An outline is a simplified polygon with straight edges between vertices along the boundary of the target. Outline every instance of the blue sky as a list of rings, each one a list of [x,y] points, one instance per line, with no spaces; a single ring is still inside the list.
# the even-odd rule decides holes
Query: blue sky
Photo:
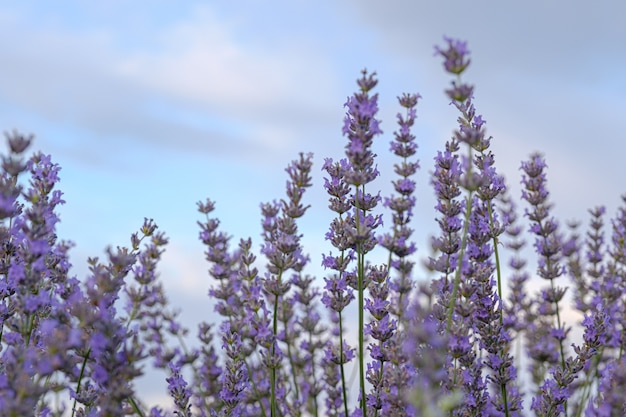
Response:
[[[486,119],[499,170],[506,175],[515,196],[519,196],[519,165],[532,151],[541,150],[547,157],[549,183],[556,212],[564,219],[586,219],[586,209],[604,203],[612,215],[624,190],[626,63],[626,5],[619,1],[598,2],[533,0],[524,2],[460,1],[430,2],[390,0],[300,1],[114,1],[6,2],[0,5],[0,128],[35,133],[35,145],[62,165],[61,184],[67,203],[62,209],[59,235],[78,243],[73,252],[76,275],[86,274],[85,257],[102,254],[106,245],[124,245],[146,217],[154,218],[171,239],[162,267],[162,278],[175,305],[185,306],[184,317],[192,321],[212,312],[205,295],[209,282],[197,233],[195,203],[208,197],[217,201],[217,213],[226,229],[237,238],[251,236],[259,243],[259,202],[283,197],[286,165],[300,151],[315,152],[315,185],[306,198],[313,206],[301,226],[317,274],[322,252],[330,250],[323,240],[330,216],[326,208],[320,168],[324,157],[341,158],[344,142],[341,133],[344,101],[355,89],[355,80],[364,67],[378,72],[383,138],[376,146],[380,171],[389,172],[394,160],[385,154],[395,126],[396,97],[405,91],[421,93],[416,131],[422,170],[417,178],[419,194],[414,225],[420,258],[428,255],[427,237],[435,231],[434,201],[428,178],[434,156],[454,130],[456,115],[442,92],[450,83],[432,49],[446,35],[468,40],[473,62],[465,78],[476,86],[476,106]],[[376,183],[388,195],[388,174]]]

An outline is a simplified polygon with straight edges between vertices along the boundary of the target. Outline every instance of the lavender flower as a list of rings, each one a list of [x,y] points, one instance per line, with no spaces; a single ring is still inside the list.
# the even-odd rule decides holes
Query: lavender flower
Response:
[[[197,202],[199,212],[206,215],[206,219],[204,223],[197,222],[201,229],[200,234],[201,241],[206,245],[207,249],[205,253],[207,261],[212,265],[208,273],[213,277],[218,280],[218,286],[210,289],[209,295],[219,300],[215,308],[222,316],[229,317],[235,317],[241,310],[242,305],[241,300],[237,297],[240,284],[236,270],[239,259],[239,253],[230,251],[229,244],[231,237],[224,233],[218,230],[219,224],[219,219],[208,217],[214,211],[215,205],[213,201],[207,199],[205,203]]]
[[[508,264],[513,271],[509,278],[509,286],[510,290],[508,300],[509,302],[504,305],[504,311],[503,324],[508,331],[520,334],[525,328],[528,322],[526,315],[530,308],[530,301],[525,288],[529,275],[525,272],[526,260],[522,257],[521,252],[526,243],[521,236],[523,230],[521,226],[517,224],[516,205],[507,193],[499,195],[504,206],[501,214],[504,223],[508,225],[504,233],[510,238],[505,243],[506,247],[511,250],[512,254]]]
[[[378,83],[375,73],[369,74],[363,69],[361,78],[356,81],[361,90],[349,98],[344,105],[348,110],[344,119],[343,134],[348,137],[349,142],[346,146],[346,155],[350,163],[350,167],[345,174],[345,183],[359,187],[371,182],[380,174],[374,164],[375,155],[371,150],[374,137],[382,133],[379,120],[374,117],[378,111],[377,93],[370,97],[369,93]]]
[[[219,393],[221,390],[221,385],[219,378],[223,373],[223,369],[218,363],[218,356],[213,345],[213,341],[212,324],[200,323],[198,331],[198,338],[202,345],[199,357],[199,361],[194,364],[196,371],[194,372],[193,391],[195,395],[191,398],[195,406],[195,409],[199,410],[201,416],[206,417],[211,409],[219,411],[221,408],[221,401],[219,401]]]
[[[286,294],[290,287],[290,283],[282,275],[289,269],[301,270],[309,259],[303,255],[299,241],[301,236],[297,234],[297,228],[295,220],[303,215],[308,207],[304,207],[301,202],[304,192],[311,184],[310,172],[312,165],[312,154],[305,155],[301,153],[299,159],[292,162],[286,170],[290,178],[287,184],[287,200],[282,200],[281,215],[276,221],[277,229],[271,233],[266,233],[265,240],[265,245],[262,251],[269,260],[268,269],[269,273],[264,284],[265,291],[271,295],[270,300],[273,304],[273,331],[274,337],[278,336],[277,324],[279,319],[279,311],[280,299]],[[276,381],[276,368],[283,357],[275,342],[270,347],[267,363],[271,373],[271,407],[272,415],[276,415],[277,386]],[[288,328],[283,330],[288,333]]]
[[[561,245],[560,238],[557,232],[558,224],[554,218],[548,218],[551,205],[547,202],[548,192],[545,186],[546,178],[544,171],[546,164],[543,158],[538,154],[533,154],[528,161],[522,163],[521,169],[526,173],[522,178],[522,183],[525,188],[522,192],[522,197],[532,206],[532,211],[527,211],[526,216],[533,222],[530,231],[537,236],[534,246],[540,257],[538,271],[539,276],[550,281],[562,275],[564,271],[559,262],[560,258]]]
[[[378,111],[378,94],[369,95],[378,82],[374,73],[368,75],[367,71],[363,69],[361,78],[357,80],[360,91],[349,97],[345,105],[348,109],[344,122],[343,133],[348,139],[348,143],[345,148],[347,158],[349,163],[343,173],[343,181],[354,187],[354,191],[349,200],[353,208],[353,215],[346,217],[348,242],[356,257],[356,267],[354,273],[357,295],[359,318],[359,341],[358,345],[360,398],[360,412],[367,416],[367,398],[365,382],[366,377],[364,347],[364,291],[367,287],[365,272],[365,254],[371,251],[377,244],[377,239],[373,231],[382,224],[381,216],[371,214],[380,199],[379,195],[375,196],[366,192],[365,186],[376,178],[379,174],[374,162],[375,155],[371,149],[374,137],[382,133],[379,120],[375,118]]]
[[[222,412],[222,416],[237,416],[241,415],[241,410],[240,403],[243,398],[243,393],[248,387],[246,367],[241,356],[242,352],[241,347],[242,341],[238,333],[232,329],[230,323],[224,322],[220,330],[222,334],[223,348],[226,352],[228,359],[225,368],[225,372],[222,376],[222,388],[219,396],[225,405],[225,407]]]
[[[458,182],[461,172],[458,156],[454,154],[458,149],[456,142],[448,142],[446,146],[446,152],[439,152],[435,158],[435,170],[432,181],[437,199],[437,204],[434,208],[442,215],[437,221],[441,231],[441,235],[433,239],[432,248],[442,253],[437,259],[430,258],[429,266],[434,270],[442,273],[445,281],[449,280],[452,273],[457,269],[457,254],[460,248],[460,235],[463,225],[460,215],[464,206],[457,198],[462,194]]]
[[[583,323],[585,327],[584,340],[583,347],[573,346],[576,356],[575,358],[570,357],[566,360],[564,366],[551,368],[552,378],[546,380],[540,388],[539,395],[533,397],[531,408],[539,415],[544,416],[556,416],[567,412],[567,402],[572,394],[572,385],[577,375],[587,364],[606,340],[608,320],[606,313],[601,310],[585,317]]]
[[[445,58],[444,63],[444,67],[446,71],[452,74],[459,75],[468,67],[471,61],[468,57],[469,53],[467,46],[467,42],[445,36],[444,39],[447,44],[447,48],[445,49],[439,47],[435,47],[436,53],[443,56]],[[464,101],[463,99],[458,101]]]
[[[551,363],[554,358],[550,338],[554,339],[559,347],[561,367],[565,369],[566,364],[564,346],[564,341],[568,331],[562,323],[560,315],[559,303],[565,294],[565,289],[555,286],[554,280],[563,274],[564,270],[560,263],[562,245],[560,236],[558,232],[558,224],[554,218],[550,217],[549,211],[551,207],[547,200],[548,194],[546,186],[545,161],[539,154],[533,154],[528,161],[522,163],[521,168],[524,172],[522,179],[523,189],[522,196],[530,205],[532,209],[526,211],[526,215],[531,221],[530,231],[536,235],[534,246],[539,258],[537,274],[550,282],[550,287],[542,291],[540,300],[537,306],[538,315],[544,317],[540,320],[535,320],[530,325],[530,332],[535,338],[529,345],[529,349],[539,349],[531,354],[538,362],[536,369],[541,369],[541,362]],[[545,316],[554,316],[556,322],[551,324]],[[539,334],[546,336],[538,338]]]
[[[324,356],[322,361],[322,365],[324,370],[323,379],[323,384],[326,394],[326,398],[325,402],[326,408],[326,412],[328,416],[348,416],[348,411],[347,398],[345,384],[344,365],[354,358],[354,351],[343,341],[338,347],[329,340],[324,350]]]
[[[171,375],[166,380],[168,383],[168,391],[173,400],[176,407],[175,415],[179,417],[191,417],[191,405],[189,401],[191,396],[191,392],[188,387],[187,383],[183,377],[179,366],[172,364],[170,364]]]
[[[416,250],[415,244],[409,241],[413,231],[409,226],[415,201],[413,194],[415,189],[415,182],[409,178],[416,173],[420,165],[417,161],[409,159],[416,153],[417,145],[414,141],[415,137],[410,130],[416,120],[416,112],[415,107],[421,95],[417,94],[406,94],[398,98],[400,105],[406,109],[406,115],[398,114],[399,131],[394,132],[395,139],[391,144],[391,151],[402,159],[400,163],[394,165],[395,173],[401,177],[394,181],[393,185],[397,195],[385,199],[384,206],[392,210],[393,232],[386,233],[379,240],[379,244],[389,250],[389,267],[397,270],[398,276],[391,282],[392,296],[393,300],[390,304],[390,311],[397,316],[400,322],[408,304],[408,295],[412,288],[411,275],[414,264],[409,258]],[[396,257],[392,261],[392,255]]]

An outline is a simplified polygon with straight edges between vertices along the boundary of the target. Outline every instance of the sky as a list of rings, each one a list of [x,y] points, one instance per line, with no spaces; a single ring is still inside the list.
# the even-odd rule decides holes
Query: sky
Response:
[[[326,207],[321,166],[325,157],[341,158],[345,141],[341,134],[343,106],[363,68],[377,72],[383,135],[375,145],[381,177],[375,184],[388,196],[393,158],[387,155],[398,108],[396,97],[404,92],[421,93],[416,130],[421,171],[417,176],[418,197],[414,225],[419,259],[429,256],[428,237],[436,231],[433,193],[429,180],[434,157],[455,129],[457,113],[443,93],[451,81],[433,51],[444,35],[467,40],[473,62],[463,78],[475,86],[475,104],[487,123],[498,170],[505,175],[514,196],[519,199],[520,161],[539,150],[547,157],[550,194],[558,218],[587,220],[587,209],[604,204],[612,216],[624,192],[626,111],[626,24],[626,3],[620,1],[534,0],[521,2],[377,0],[193,1],[137,0],[41,2],[28,0],[0,3],[0,130],[36,134],[33,150],[41,150],[62,166],[60,187],[67,203],[60,211],[59,236],[77,243],[71,253],[76,275],[85,276],[87,256],[103,255],[105,246],[129,245],[129,235],[140,227],[144,217],[153,218],[170,239],[161,267],[161,278],[174,305],[183,308],[182,317],[189,323],[211,316],[212,308],[206,294],[211,284],[198,235],[196,202],[208,197],[217,202],[216,214],[235,241],[251,235],[257,248],[260,243],[259,203],[284,197],[285,166],[301,152],[314,152],[314,185],[304,198],[311,207],[299,226],[315,273],[322,277],[321,254],[330,250],[323,237],[332,216]]]

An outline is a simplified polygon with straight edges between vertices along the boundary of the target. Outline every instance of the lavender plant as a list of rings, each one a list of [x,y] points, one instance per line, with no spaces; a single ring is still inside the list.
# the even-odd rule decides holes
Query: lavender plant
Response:
[[[72,277],[69,253],[72,243],[57,238],[58,206],[65,203],[58,188],[60,167],[41,151],[25,156],[34,137],[10,132],[0,175],[0,408],[1,416],[366,416],[626,416],[624,393],[626,377],[626,200],[605,231],[606,210],[601,205],[590,210],[589,230],[581,237],[578,223],[571,223],[568,236],[551,212],[545,159],[537,152],[521,163],[524,207],[522,217],[499,172],[484,119],[474,105],[475,88],[464,80],[471,62],[466,42],[444,37],[444,45],[434,50],[453,80],[446,94],[459,113],[457,129],[435,157],[430,182],[436,197],[437,235],[431,238],[433,254],[426,265],[435,276],[429,280],[417,269],[413,217],[418,187],[415,126],[419,94],[402,94],[398,99],[400,110],[390,150],[397,158],[389,193],[375,189],[379,175],[373,144],[381,136],[376,75],[364,70],[357,82],[358,90],[347,99],[343,130],[346,156],[323,161],[324,185],[333,217],[325,237],[332,248],[313,260],[325,267],[323,276],[313,276],[297,224],[312,203],[306,203],[305,192],[312,184],[313,155],[301,153],[287,168],[286,196],[261,204],[262,244],[257,248],[249,236],[233,244],[233,237],[221,230],[214,201],[197,203],[204,220],[198,223],[211,279],[208,292],[217,314],[199,326],[197,341],[194,345],[165,296],[156,271],[169,239],[147,218],[126,247],[107,248],[105,260],[90,257],[88,277]],[[163,389],[171,398],[170,407],[144,405],[134,383],[147,366],[166,370]],[[575,340],[563,313],[568,309],[581,313],[582,340]],[[526,242],[533,241],[537,270],[531,269]],[[534,275],[548,285],[533,295],[530,284]],[[356,329],[347,316],[348,309],[357,310]],[[358,372],[357,387],[350,386],[349,370]],[[572,306],[568,306],[567,288],[571,288]]]

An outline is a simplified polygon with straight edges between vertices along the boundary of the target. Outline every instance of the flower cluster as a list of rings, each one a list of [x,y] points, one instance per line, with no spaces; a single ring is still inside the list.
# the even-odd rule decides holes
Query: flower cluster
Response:
[[[537,152],[521,163],[522,212],[499,173],[486,122],[474,104],[475,87],[464,81],[471,62],[466,42],[444,37],[444,45],[434,49],[453,81],[445,93],[459,113],[454,134],[434,157],[430,182],[437,200],[435,208],[437,229],[425,267],[434,275],[427,281],[418,271],[414,227],[418,172],[416,124],[419,93],[398,96],[397,128],[388,148],[396,159],[389,194],[375,187],[379,172],[373,145],[383,133],[380,127],[376,74],[363,70],[355,93],[348,98],[342,132],[346,140],[343,158],[323,160],[324,185],[333,217],[324,236],[332,248],[314,257],[325,269],[322,277],[309,273],[311,257],[305,250],[299,224],[309,207],[304,194],[312,184],[313,155],[302,153],[288,165],[285,197],[261,204],[261,245],[255,246],[250,236],[236,240],[221,229],[215,201],[198,202],[199,234],[208,264],[208,291],[215,313],[199,326],[195,345],[166,298],[157,271],[168,240],[152,219],[145,219],[127,246],[107,247],[105,259],[89,258],[89,274],[81,279],[70,275],[69,242],[57,238],[58,206],[65,203],[58,187],[61,168],[42,152],[26,155],[33,138],[14,132],[6,135],[9,149],[2,157],[0,182],[0,415],[4,416],[147,416],[158,417],[287,416],[398,417],[425,416],[626,416],[626,201],[610,221],[603,205],[591,208],[588,231],[581,235],[578,222],[570,222],[568,234],[552,214],[545,157]],[[162,390],[171,398],[170,406],[144,404],[135,384],[148,366],[167,371]],[[573,310],[580,312],[580,341],[564,318]],[[543,285],[535,293],[529,283],[534,275]],[[566,304],[567,288],[571,288],[572,308]]]

